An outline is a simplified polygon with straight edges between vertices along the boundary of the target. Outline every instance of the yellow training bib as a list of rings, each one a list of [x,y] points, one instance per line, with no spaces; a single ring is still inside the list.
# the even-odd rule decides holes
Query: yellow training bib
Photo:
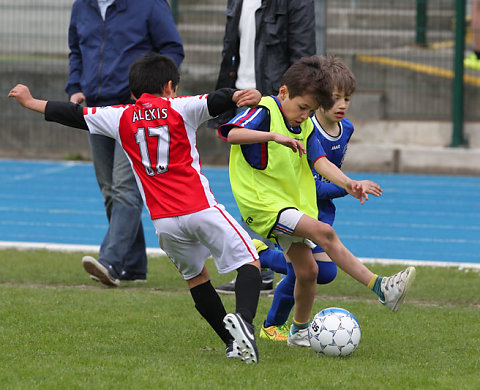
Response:
[[[266,238],[270,238],[272,230],[277,221],[279,212],[288,208],[295,208],[317,220],[318,214],[315,182],[305,154],[301,157],[289,148],[272,141],[267,143],[266,165],[265,169],[257,169],[251,166],[243,155],[241,145],[232,145],[230,154],[229,171],[231,185],[233,193],[241,214],[246,223],[256,232]],[[306,148],[308,138],[312,133],[314,128],[311,120],[304,121],[300,127],[301,131],[298,135],[290,131],[285,124],[283,116],[275,100],[271,97],[263,97],[258,105],[269,110],[270,116],[270,132],[276,132],[300,140]]]

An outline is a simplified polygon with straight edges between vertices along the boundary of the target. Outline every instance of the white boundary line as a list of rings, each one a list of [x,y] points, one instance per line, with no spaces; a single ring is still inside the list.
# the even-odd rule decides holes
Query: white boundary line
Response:
[[[73,252],[98,253],[100,247],[96,245],[80,245],[66,244],[44,243],[28,242],[0,241],[0,249],[34,250],[43,250],[63,252]],[[165,252],[159,248],[147,248],[147,254],[154,256],[166,256]]]
[[[418,266],[443,267],[453,267],[461,269],[480,269],[480,263],[456,262],[435,261],[423,260],[392,259],[366,258],[359,258],[360,261],[367,263],[387,265],[397,264],[401,265]]]
[[[0,241],[0,249],[34,250],[43,250],[65,252],[93,252],[98,253],[99,249],[99,246],[93,245],[80,245],[64,244],[44,243],[22,242],[16,242]],[[418,260],[396,259],[364,258],[359,258],[359,260],[365,263],[381,264],[386,265],[398,264],[401,265],[424,266],[441,267],[455,267],[461,269],[480,269],[480,263],[455,262],[433,261]],[[151,256],[166,256],[165,252],[159,248],[147,248],[147,254]]]

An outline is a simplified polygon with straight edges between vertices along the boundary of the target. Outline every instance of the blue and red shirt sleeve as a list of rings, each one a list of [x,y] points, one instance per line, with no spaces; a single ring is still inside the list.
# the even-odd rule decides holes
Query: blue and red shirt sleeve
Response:
[[[228,137],[228,133],[232,128],[239,127],[253,130],[264,131],[270,131],[270,115],[268,109],[261,107],[255,107],[241,112],[234,117],[231,121],[219,127],[218,132],[219,136],[225,139]],[[242,152],[244,157],[251,166],[257,169],[265,169],[268,162],[267,149],[267,143],[256,143],[254,144],[247,144],[241,145]]]
[[[256,107],[247,109],[239,113],[231,120],[218,128],[218,134],[221,138],[226,139],[230,130],[235,127],[247,128],[249,129],[263,131],[269,131],[270,123],[268,109],[261,107]]]

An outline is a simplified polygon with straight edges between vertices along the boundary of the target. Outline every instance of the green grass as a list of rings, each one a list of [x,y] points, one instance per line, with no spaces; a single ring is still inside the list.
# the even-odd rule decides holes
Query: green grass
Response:
[[[290,348],[284,344],[258,340],[260,364],[248,366],[236,359],[227,360],[224,356],[224,346],[195,309],[185,283],[167,258],[150,257],[147,284],[132,284],[115,289],[104,288],[89,279],[80,264],[81,254],[28,251],[1,250],[0,255],[0,389],[249,389],[297,389],[301,388],[348,389],[480,389],[480,275],[478,271],[447,268],[417,267],[417,278],[404,306],[395,315],[376,302],[374,294],[341,272],[332,284],[318,287],[314,312],[330,306],[344,307],[355,314],[362,328],[362,339],[356,352],[348,358],[333,358],[317,356],[309,349]],[[271,298],[261,297],[255,322],[258,330],[270,306]],[[217,275],[210,259],[208,264],[214,285],[229,281],[235,274]],[[399,266],[368,265],[374,272],[385,275],[399,271]],[[228,311],[234,311],[234,297],[221,296]]]

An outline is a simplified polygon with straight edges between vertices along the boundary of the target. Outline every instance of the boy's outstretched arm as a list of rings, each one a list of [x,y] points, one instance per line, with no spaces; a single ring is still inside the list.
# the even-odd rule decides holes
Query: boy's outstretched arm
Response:
[[[18,84],[9,92],[8,97],[14,97],[18,102],[21,106],[40,113],[45,113],[45,108],[47,104],[47,101],[33,98],[27,86],[20,84]]]
[[[347,176],[334,164],[329,161],[326,157],[322,157],[317,159],[314,164],[314,167],[317,172],[332,182],[338,185],[343,188],[351,195],[360,200],[362,205],[368,199],[368,195],[362,183],[351,179]]]
[[[339,186],[334,183],[324,182],[316,175],[315,179],[317,195],[317,200],[322,200],[338,198],[346,196],[348,193],[346,190]],[[368,180],[362,180],[358,182],[361,183],[366,193],[377,197],[381,196],[383,191],[381,187],[376,183],[372,181]]]
[[[71,127],[87,130],[89,130],[83,115],[83,109],[80,105],[67,102],[46,101],[33,98],[27,86],[19,84],[10,91],[8,96],[16,98],[19,104],[26,108],[45,114],[45,118],[47,121],[51,121]]]

